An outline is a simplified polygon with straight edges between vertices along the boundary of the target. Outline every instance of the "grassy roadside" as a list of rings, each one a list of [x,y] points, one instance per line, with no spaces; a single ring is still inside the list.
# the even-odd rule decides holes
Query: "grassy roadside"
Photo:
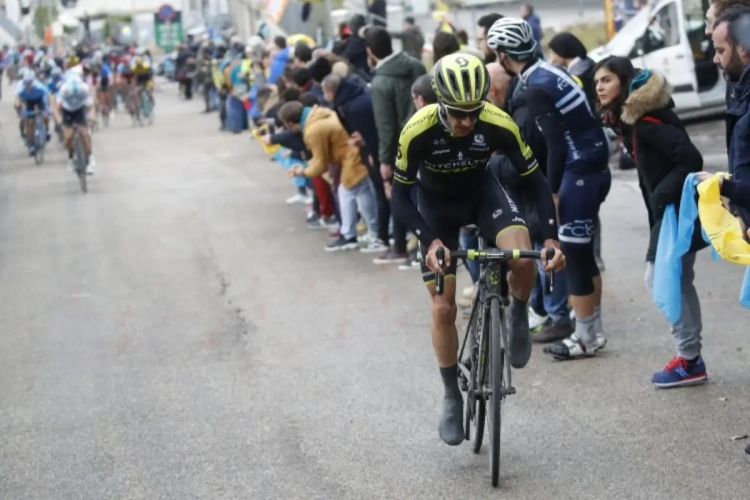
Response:
[[[569,32],[577,36],[589,51],[606,43],[606,27],[604,22],[599,23],[595,23],[575,25],[570,26],[561,31]],[[545,29],[542,44],[546,52],[549,40],[558,32],[552,29]]]

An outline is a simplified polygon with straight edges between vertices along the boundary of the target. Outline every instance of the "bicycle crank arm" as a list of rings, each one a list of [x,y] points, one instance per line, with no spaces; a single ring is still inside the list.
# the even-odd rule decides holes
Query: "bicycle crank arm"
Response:
[[[483,397],[488,400],[491,398],[493,392],[491,388],[487,387],[481,389],[477,391],[477,397]],[[507,396],[516,394],[516,390],[515,387],[510,387],[503,389],[501,396],[503,398]]]
[[[465,366],[463,362],[459,362],[457,365],[459,369],[459,370],[464,377],[466,377],[466,381],[471,380],[471,373],[469,367]]]

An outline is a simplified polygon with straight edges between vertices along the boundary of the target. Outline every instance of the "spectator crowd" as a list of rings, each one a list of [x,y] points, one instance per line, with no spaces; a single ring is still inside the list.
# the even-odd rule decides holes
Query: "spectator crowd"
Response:
[[[221,129],[236,133],[250,129],[276,161],[287,170],[295,191],[286,202],[307,206],[306,223],[310,229],[331,232],[325,251],[357,250],[374,254],[374,263],[398,265],[403,270],[420,269],[416,239],[399,219],[392,217],[390,199],[401,128],[417,109],[437,101],[424,61],[424,35],[412,18],[406,18],[401,32],[393,33],[381,26],[367,26],[364,16],[356,15],[339,27],[338,37],[323,48],[306,39],[293,43],[281,36],[268,41],[256,35],[246,46],[233,39],[228,44],[205,41],[196,52],[197,81],[209,112],[218,109]],[[682,271],[675,277],[681,312],[669,321],[676,353],[669,363],[651,377],[657,387],[691,385],[707,380],[706,368],[702,358],[702,326],[699,296],[693,282],[696,253],[708,246],[696,215],[690,221],[693,227],[683,251],[664,257],[664,225],[673,225],[684,207],[686,183],[710,180],[711,175],[702,171],[703,158],[675,113],[669,84],[657,70],[637,70],[628,58],[612,56],[596,63],[587,56],[587,49],[575,35],[565,32],[554,35],[535,55],[567,72],[582,87],[592,112],[601,120],[601,125],[620,138],[635,165],[650,228],[644,255],[646,287],[654,294],[662,287],[658,278],[666,258],[679,259]],[[750,213],[750,0],[713,0],[707,13],[706,36],[716,47],[715,61],[727,78],[727,142],[729,175],[718,180],[731,212],[748,228]],[[530,116],[523,82],[486,42],[489,30],[504,16],[498,13],[480,17],[475,28],[477,49],[470,47],[467,33],[444,20],[432,41],[432,63],[461,50],[483,58],[491,78],[488,100],[505,111],[515,120],[543,167],[548,147]],[[547,343],[564,340],[574,331],[565,279],[559,279],[551,297],[536,293],[530,302],[529,326],[536,342]],[[527,4],[519,15],[528,22],[538,43],[542,40],[541,20]],[[605,270],[600,254],[601,222],[592,225],[599,270]],[[498,175],[512,193],[517,181],[515,172],[505,172],[501,167]],[[467,227],[461,235],[462,247],[475,247],[478,236]],[[534,243],[541,243],[535,233],[534,206],[524,206]],[[463,309],[470,307],[473,291],[470,286],[458,303]],[[466,264],[475,283],[478,278],[478,268]],[[393,39],[400,40],[402,50],[394,51]]]

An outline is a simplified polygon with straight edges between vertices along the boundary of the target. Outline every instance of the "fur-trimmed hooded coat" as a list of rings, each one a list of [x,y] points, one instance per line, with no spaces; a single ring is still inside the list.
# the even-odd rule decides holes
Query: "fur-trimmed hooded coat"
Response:
[[[667,205],[674,204],[678,212],[684,182],[688,174],[702,170],[703,159],[701,154],[691,141],[685,128],[672,109],[673,105],[670,94],[671,89],[663,76],[654,72],[642,86],[631,92],[622,108],[620,118],[625,144],[635,161],[644,199],[648,205],[651,233],[646,260],[652,263],[655,259],[657,242],[664,212]],[[707,246],[701,236],[699,220],[697,222],[690,251],[694,252]]]

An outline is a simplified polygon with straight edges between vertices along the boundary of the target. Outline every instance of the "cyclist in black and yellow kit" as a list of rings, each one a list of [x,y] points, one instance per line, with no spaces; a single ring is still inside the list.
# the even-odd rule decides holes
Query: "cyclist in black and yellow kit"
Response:
[[[487,167],[488,159],[496,152],[504,154],[518,170],[526,188],[535,191],[529,198],[536,200],[540,218],[544,222],[545,246],[558,248],[552,261],[544,263],[548,270],[564,266],[564,257],[559,250],[554,204],[550,188],[531,150],[521,137],[518,127],[509,115],[486,101],[490,83],[489,74],[482,61],[473,55],[457,53],[441,58],[433,68],[431,76],[438,103],[423,107],[405,125],[400,136],[392,196],[393,211],[419,238],[423,254],[423,276],[432,298],[432,339],[445,389],[444,407],[439,426],[439,435],[448,445],[458,445],[464,440],[463,419],[463,399],[458,385],[457,368],[458,337],[456,327],[455,266],[446,250],[446,267],[441,270],[435,253],[439,247],[457,249],[459,228],[475,223],[484,237],[501,248],[532,249],[525,221],[517,206]],[[528,325],[528,300],[536,278],[536,267],[532,260],[515,260],[508,263],[510,269],[509,282],[511,289],[509,355],[513,368],[523,368],[531,356],[531,342]],[[446,276],[444,293],[437,296],[434,283],[436,272]],[[416,182],[419,208],[412,203],[410,192]]]
[[[149,61],[142,55],[137,55],[134,59],[130,68],[132,73],[135,77],[135,87],[134,91],[136,102],[136,106],[140,108],[140,103],[141,89],[145,89],[152,103],[154,103],[153,88],[153,71]]]

